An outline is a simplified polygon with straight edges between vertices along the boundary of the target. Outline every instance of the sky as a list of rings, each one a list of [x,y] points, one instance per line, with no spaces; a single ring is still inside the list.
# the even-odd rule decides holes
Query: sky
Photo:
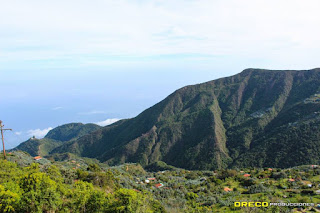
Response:
[[[0,0],[0,118],[7,128],[12,128],[13,132],[5,132],[5,140],[7,148],[12,148],[34,135],[39,138],[44,137],[47,132],[57,126],[71,122],[94,123],[104,126],[123,118],[131,118],[160,101],[171,93],[183,86],[200,83],[235,74],[247,68],[284,69],[310,69],[319,67],[320,45],[320,0],[314,0],[197,0],[163,0],[42,0]]]

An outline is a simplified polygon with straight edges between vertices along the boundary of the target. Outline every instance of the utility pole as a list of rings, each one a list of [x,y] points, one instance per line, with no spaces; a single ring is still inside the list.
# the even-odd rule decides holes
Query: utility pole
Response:
[[[0,119],[0,123],[1,135],[2,139],[3,149],[4,159],[6,159],[6,155],[4,141],[4,137],[3,132],[7,130],[13,131],[11,130],[13,129],[3,129],[4,125],[2,125],[2,121]]]

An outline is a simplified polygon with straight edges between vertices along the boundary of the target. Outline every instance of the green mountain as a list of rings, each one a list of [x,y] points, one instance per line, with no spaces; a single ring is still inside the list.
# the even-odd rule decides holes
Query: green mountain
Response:
[[[89,123],[90,124],[74,123],[70,123],[68,124],[62,125],[55,128],[48,132],[48,134],[44,137],[46,138],[61,141],[68,141],[76,139],[80,137],[88,134],[92,132],[101,128],[100,126],[95,124]]]
[[[85,157],[96,158],[111,165],[127,162],[137,162],[144,166],[160,161],[178,167],[190,169],[214,169],[230,167],[268,166],[277,167],[286,167],[304,164],[320,164],[320,69],[300,71],[278,71],[255,69],[247,69],[239,74],[229,77],[191,86],[184,87],[176,91],[160,102],[132,119],[124,120],[97,130],[76,140],[66,142],[54,149],[52,153],[70,152]]]
[[[53,149],[58,147],[67,141],[71,141],[79,138],[83,136],[101,128],[100,126],[93,124],[72,123],[59,126],[49,131],[47,135],[42,139],[32,138],[22,143],[12,150],[19,150],[27,152],[33,156],[41,155],[39,156],[47,156]]]
[[[59,146],[63,144],[61,143],[63,142],[45,138],[41,139],[34,138],[30,138],[30,139],[22,143],[12,150],[12,151],[16,151],[18,150],[27,152],[32,156],[36,156],[41,155],[39,156],[44,156],[48,155],[50,151]]]

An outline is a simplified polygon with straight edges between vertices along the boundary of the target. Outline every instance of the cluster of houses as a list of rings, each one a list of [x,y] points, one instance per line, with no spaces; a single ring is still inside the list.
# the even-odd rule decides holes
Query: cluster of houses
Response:
[[[300,182],[304,185],[310,188],[314,187],[313,186],[311,182],[309,181],[303,180],[300,178],[301,179],[296,179],[289,177],[287,180],[287,181],[292,183],[295,182]],[[239,172],[243,174],[243,177],[249,178],[252,176],[248,173],[243,172],[245,171],[241,171]],[[230,192],[234,190],[228,187],[224,187],[224,189],[222,189],[226,192]],[[318,168],[320,166],[316,165],[310,165],[311,168],[314,169]],[[316,194],[320,195],[320,189],[315,191]],[[268,168],[268,171],[273,171],[273,169],[272,168]],[[320,188],[320,183],[319,186]],[[261,178],[260,176],[259,178]]]
[[[156,183],[156,179],[155,177],[151,177],[144,180],[145,181],[140,181],[140,180],[138,177],[136,183],[139,184],[154,184],[155,189],[156,188],[160,188],[164,186],[162,183]]]

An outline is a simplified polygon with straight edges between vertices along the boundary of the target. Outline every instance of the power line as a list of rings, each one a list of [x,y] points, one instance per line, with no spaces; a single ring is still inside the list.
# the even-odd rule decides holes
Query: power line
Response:
[[[4,137],[3,132],[8,130],[12,131],[12,129],[3,129],[4,125],[1,124],[3,123],[0,119],[0,125],[1,133],[2,141],[3,149],[4,159],[6,159],[6,154],[5,150]]]

